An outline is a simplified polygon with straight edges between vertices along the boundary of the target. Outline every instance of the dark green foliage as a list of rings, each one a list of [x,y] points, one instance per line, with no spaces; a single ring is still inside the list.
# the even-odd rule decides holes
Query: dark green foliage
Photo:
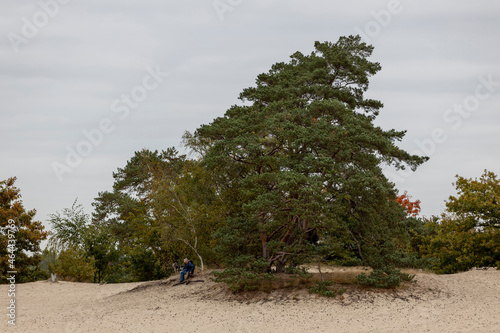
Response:
[[[100,283],[104,280],[109,281],[108,276],[110,267],[112,262],[116,262],[120,254],[119,250],[114,247],[115,241],[114,242],[115,237],[110,233],[108,228],[103,224],[98,224],[94,223],[85,228],[84,248],[87,256],[94,258],[94,264],[96,269],[94,278],[94,282]]]
[[[251,256],[239,256],[227,263],[228,268],[219,272],[215,271],[213,273],[215,277],[213,280],[217,282],[225,282],[233,292],[239,292],[254,291],[259,289],[263,282],[274,279],[273,275],[266,271],[268,264],[266,261],[261,258],[257,259]]]
[[[125,282],[164,278],[169,274],[166,269],[176,259],[186,252],[185,247],[174,242],[166,244],[163,238],[166,229],[160,217],[160,212],[159,204],[151,194],[155,190],[158,175],[168,175],[174,177],[181,172],[185,162],[185,156],[179,154],[174,148],[162,152],[145,150],[136,152],[124,168],[120,168],[112,175],[115,179],[112,192],[101,192],[93,204],[95,210],[92,220],[92,232],[94,236],[88,239],[87,246],[88,252],[95,257],[98,270],[98,279],[102,279],[108,282]]]
[[[151,201],[150,194],[154,186],[155,176],[160,173],[167,174],[177,174],[182,168],[185,158],[184,156],[179,156],[175,149],[169,149],[160,153],[156,151],[143,150],[135,154],[124,168],[119,168],[117,172],[113,174],[115,181],[113,187],[113,192],[101,192],[93,204],[95,211],[93,218],[94,223],[104,224],[115,237],[120,248],[130,249],[137,244],[144,244],[158,253],[161,246],[161,236],[162,230],[160,222],[156,219],[154,213],[155,203]]]
[[[310,273],[309,273],[306,268],[302,267],[287,266],[284,270],[284,272],[285,274],[296,275],[300,277],[305,279],[310,278],[314,275]]]
[[[20,283],[24,283],[31,282],[48,279],[49,275],[45,270],[41,269],[40,264],[42,260],[42,255],[38,254],[34,254],[36,255],[32,255],[32,262],[38,264],[31,264],[23,268],[22,274],[21,274],[16,277],[16,282]]]
[[[139,248],[135,248],[130,254],[130,266],[132,277],[134,281],[141,281],[156,280],[164,278],[168,276],[168,272],[164,266],[162,267],[161,263],[157,260],[154,254],[151,250],[140,250]]]
[[[98,280],[115,281],[162,278],[173,261],[194,254],[203,266],[204,258],[214,263],[226,262],[227,269],[216,274],[216,280],[228,283],[233,291],[257,290],[273,277],[272,273],[306,274],[300,268],[302,264],[327,259],[343,263],[368,265],[375,269],[375,275],[360,279],[373,285],[393,286],[406,277],[390,268],[400,265],[414,265],[420,258],[409,254],[412,221],[408,220],[405,210],[396,201],[396,190],[381,171],[383,165],[415,169],[428,158],[409,154],[396,145],[404,137],[405,131],[384,130],[372,123],[382,107],[382,102],[363,97],[369,85],[369,78],[381,69],[379,63],[368,61],[374,47],[362,43],[359,36],[340,37],[336,43],[316,42],[312,54],[293,53],[289,62],[274,64],[268,72],[258,75],[255,87],[245,88],[239,97],[245,104],[231,106],[225,114],[207,125],[203,125],[193,134],[185,133],[185,144],[199,154],[199,161],[190,160],[173,149],[161,152],[145,150],[137,152],[124,168],[113,174],[115,181],[112,192],[101,192],[94,203],[95,211],[83,245],[89,258],[93,258]]]
[[[359,282],[364,285],[371,286],[378,288],[393,288],[398,286],[404,281],[411,281],[414,279],[414,275],[410,275],[406,273],[403,273],[395,269],[388,268],[383,270],[381,269],[376,269],[371,272],[370,275],[362,274],[357,277]]]
[[[255,234],[258,233],[257,227],[242,215],[244,214],[239,214],[234,217],[230,217],[226,220],[226,224],[219,228],[214,234],[214,235],[218,241],[218,245],[214,252],[220,256],[218,261],[225,263],[228,257],[231,258],[236,258],[242,256],[242,258],[249,256],[258,256],[261,252],[261,243],[255,238]]]
[[[120,256],[115,259],[109,262],[108,269],[107,267],[106,273],[103,278],[103,281],[107,283],[120,283],[135,282],[135,276],[133,275],[133,271],[130,267],[130,262],[126,256]]]
[[[125,266],[128,271],[124,274],[133,280],[141,280],[162,278],[169,274],[171,265],[174,261],[178,262],[184,257],[192,257],[201,270],[204,266],[204,257],[212,264],[217,261],[213,252],[215,245],[212,235],[225,215],[224,206],[210,172],[200,167],[198,161],[190,160],[171,148],[163,152],[144,150],[136,153],[126,165],[113,174],[115,181],[112,192],[101,192],[94,202],[95,212],[93,216],[93,224],[98,227],[97,234],[107,238],[108,244],[113,244],[110,249],[106,248],[106,244],[97,239],[91,245],[98,263],[106,275],[106,260],[111,267]],[[121,260],[106,258],[117,251]]]
[[[34,266],[35,265],[28,267],[24,275],[16,282],[23,283],[46,280],[50,278],[50,274],[46,271],[41,268],[40,265]]]
[[[317,281],[315,286],[311,287],[308,289],[310,293],[314,293],[327,297],[335,297],[345,292],[345,288],[342,288],[337,290],[333,290],[329,287],[333,286],[333,281]]]
[[[342,257],[344,258],[336,259],[332,260],[332,264],[340,266],[347,266],[345,267],[354,266],[361,266],[363,265],[363,261],[359,258],[355,257]]]
[[[140,281],[165,278],[172,273],[171,264],[195,253],[198,258],[193,258],[203,270],[202,256],[207,256],[212,264],[216,260],[212,254],[215,244],[212,237],[224,214],[224,205],[217,194],[218,190],[211,180],[210,174],[200,167],[198,162],[187,159],[172,148],[161,152],[145,150],[136,152],[124,168],[120,168],[112,175],[115,179],[112,192],[101,192],[93,204],[95,211],[91,219],[75,201],[72,207],[50,216],[54,231],[51,244],[56,253],[54,268],[58,263],[61,253],[69,248],[75,249],[94,265],[94,282],[123,282]]]
[[[226,227],[219,232],[220,250],[224,255],[247,254],[258,255],[268,263],[268,268],[281,272],[288,266],[295,266],[319,256],[326,252],[333,253],[340,249],[339,258],[350,258],[354,251],[362,263],[378,268],[392,264],[391,254],[395,251],[394,239],[403,237],[406,232],[404,222],[405,212],[396,201],[395,189],[382,173],[381,163],[393,164],[398,168],[410,167],[414,169],[427,158],[411,155],[397,147],[395,143],[403,138],[405,131],[383,130],[372,123],[382,106],[381,102],[364,98],[363,93],[368,89],[368,78],[380,69],[380,65],[367,60],[374,48],[361,42],[359,37],[341,37],[337,43],[315,43],[315,51],[308,56],[298,52],[292,55],[290,63],[276,63],[269,72],[257,76],[256,87],[244,89],[239,97],[252,105],[230,107],[224,116],[216,119],[211,124],[201,126],[193,135],[187,134],[185,138],[190,147],[202,154],[202,164],[215,172],[222,189],[227,189],[232,194],[227,196],[230,208]]]
[[[373,49],[356,37],[341,37],[337,43],[315,43],[315,51],[308,56],[298,52],[292,55],[290,62],[274,64],[270,71],[257,77],[256,87],[244,89],[239,98],[252,104],[243,106],[232,106],[225,115],[214,120],[211,124],[201,126],[194,135],[188,134],[184,137],[190,147],[202,154],[202,165],[215,172],[222,189],[228,189],[228,206],[233,208],[228,213],[227,225],[219,231],[220,252],[227,256],[251,254],[260,256],[275,272],[282,272],[289,266],[293,267],[322,256],[335,256],[340,259],[356,258],[366,265],[379,268],[394,264],[395,240],[405,238],[405,212],[396,201],[395,189],[382,173],[381,164],[392,164],[399,168],[409,167],[414,169],[427,158],[411,155],[397,147],[395,143],[403,138],[404,131],[385,131],[372,124],[383,103],[362,96],[368,87],[368,78],[380,70],[380,65],[367,60]]]

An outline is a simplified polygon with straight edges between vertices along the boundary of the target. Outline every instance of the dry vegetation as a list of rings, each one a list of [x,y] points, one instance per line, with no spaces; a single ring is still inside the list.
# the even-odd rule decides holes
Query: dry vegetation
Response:
[[[360,285],[356,277],[363,273],[368,274],[372,269],[364,267],[321,266],[321,274],[316,267],[308,266],[309,277],[302,277],[296,274],[276,274],[274,279],[260,281],[257,290],[237,293],[233,293],[226,284],[213,282],[213,271],[219,271],[215,269],[207,269],[203,272],[197,272],[191,283],[199,283],[203,285],[197,295],[205,300],[230,301],[237,301],[249,303],[255,302],[311,300],[321,296],[309,290],[316,287],[318,282],[329,281],[334,283],[327,289],[336,292],[340,301],[351,298],[354,294],[354,299],[360,300],[371,297],[370,294],[389,294],[396,295],[400,291],[415,289],[415,283],[404,282],[400,287],[391,289],[379,289]],[[167,286],[182,289],[183,285],[174,286],[178,280],[178,276],[173,276],[168,279],[157,281],[146,282],[128,291],[133,293],[146,289],[154,288],[159,290]],[[426,273],[418,269],[405,269],[401,271],[411,274]]]
[[[357,274],[364,272],[363,268],[322,267],[323,277],[337,281],[335,287],[347,288],[345,292],[333,299],[309,293],[306,282],[292,282],[276,278],[275,287],[283,287],[269,292],[257,292],[233,295],[225,284],[212,282],[210,270],[197,274],[189,285],[173,286],[179,277],[173,276],[169,279],[141,283],[109,284],[100,285],[96,284],[67,282],[52,283],[45,281],[18,285],[17,300],[19,317],[15,327],[9,326],[6,321],[0,322],[0,332],[135,332],[241,332],[319,332],[497,332],[500,324],[498,313],[500,306],[500,271],[495,269],[477,270],[451,275],[436,275],[431,273],[408,271],[416,274],[417,284],[409,283],[393,290],[363,288],[352,282]],[[7,301],[7,285],[0,285],[0,305]],[[322,279],[316,271],[310,281]]]

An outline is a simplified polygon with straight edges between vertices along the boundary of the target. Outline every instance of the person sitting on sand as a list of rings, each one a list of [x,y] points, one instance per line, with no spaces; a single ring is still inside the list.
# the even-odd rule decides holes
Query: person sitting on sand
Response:
[[[190,275],[194,273],[195,267],[195,266],[191,260],[188,260],[187,258],[185,259],[184,260],[184,266],[181,272],[180,273],[180,282],[183,282],[186,275],[186,278],[189,278]]]

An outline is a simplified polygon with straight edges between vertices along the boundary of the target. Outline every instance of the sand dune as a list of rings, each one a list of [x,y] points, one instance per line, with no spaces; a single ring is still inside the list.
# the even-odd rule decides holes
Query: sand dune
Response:
[[[0,303],[5,314],[0,325],[0,332],[234,332],[446,332],[500,332],[500,271],[493,269],[472,271],[451,275],[417,274],[418,284],[396,292],[388,291],[372,293],[350,291],[336,299],[328,299],[303,292],[295,293],[292,298],[276,293],[252,302],[229,300],[223,287],[210,281],[207,276],[195,276],[206,281],[173,287],[171,281],[102,285],[65,282],[51,283],[47,281],[17,285],[16,298],[16,327],[8,324],[8,285],[0,285]]]

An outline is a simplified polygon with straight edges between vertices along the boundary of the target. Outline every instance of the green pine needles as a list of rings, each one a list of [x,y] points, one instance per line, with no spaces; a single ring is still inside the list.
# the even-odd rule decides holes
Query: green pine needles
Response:
[[[201,166],[212,172],[228,210],[226,224],[218,230],[219,252],[224,258],[235,258],[242,255],[257,258],[266,264],[262,272],[283,272],[290,267],[296,267],[326,253],[339,253],[339,257],[351,258],[375,269],[383,269],[387,265],[395,265],[393,253],[408,241],[406,213],[396,201],[396,188],[382,173],[382,165],[415,169],[428,158],[409,154],[395,144],[404,137],[405,131],[384,130],[373,123],[383,105],[380,101],[364,98],[364,92],[368,89],[369,78],[381,69],[380,64],[368,60],[374,48],[362,42],[359,36],[340,37],[336,43],[316,42],[312,54],[293,53],[289,62],[275,63],[268,72],[258,75],[255,87],[244,89],[239,97],[246,105],[234,105],[222,116],[207,125],[203,125],[193,134],[187,133],[184,138],[187,145],[201,155]]]

